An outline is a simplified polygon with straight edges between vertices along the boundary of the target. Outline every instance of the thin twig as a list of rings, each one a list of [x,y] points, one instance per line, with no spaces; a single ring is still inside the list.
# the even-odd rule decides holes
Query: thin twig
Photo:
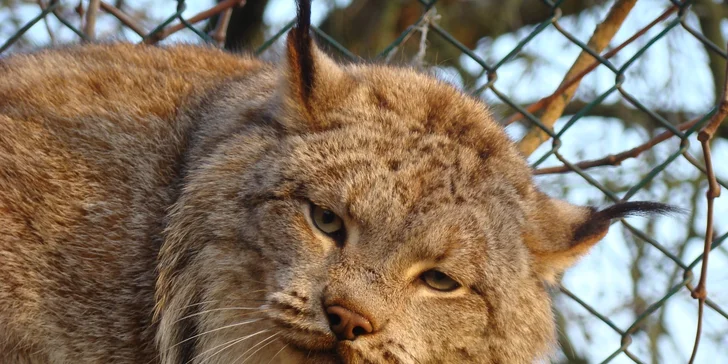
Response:
[[[638,157],[642,153],[667,140],[676,135],[671,131],[667,130],[652,138],[646,142],[634,148],[620,153],[607,156],[599,159],[583,161],[574,165],[582,170],[600,166],[618,166],[625,160]],[[575,171],[568,166],[564,165],[538,169],[533,172],[534,175],[557,174],[572,172]],[[695,119],[675,126],[679,130],[685,130],[695,125],[700,119]]]
[[[187,23],[193,24],[209,18],[227,9],[237,6],[244,6],[247,0],[225,0],[207,10],[201,12],[187,19]],[[178,23],[159,32],[155,35],[146,39],[144,42],[148,44],[154,44],[181,30],[186,28],[186,25],[182,23]]]
[[[552,94],[537,101],[526,108],[529,113],[533,113],[544,108],[552,102],[557,97],[564,93],[570,87],[597,68],[601,63],[596,59],[591,65],[559,86]],[[651,22],[630,37],[618,46],[602,55],[603,58],[610,59],[627,46],[643,35],[653,27],[663,21],[678,9],[676,6],[672,6]],[[506,126],[523,118],[523,114],[516,112],[502,123]]]
[[[429,29],[430,24],[439,20],[440,16],[436,12],[436,8],[432,7],[425,15],[422,23],[418,26],[418,30],[420,33],[420,39],[418,51],[414,58],[412,62],[415,67],[419,68],[423,68],[425,64],[425,59],[427,47],[427,37]]]
[[[601,53],[609,43],[635,5],[636,0],[617,0],[611,7],[605,19],[596,28],[587,45],[590,50],[597,54]],[[575,93],[581,81],[576,81],[570,86],[566,88],[562,94],[551,101],[541,117],[541,123],[547,128],[552,129],[556,121],[563,113],[564,109]],[[549,134],[534,124],[517,145],[523,155],[528,156],[544,142],[550,138]],[[562,84],[587,69],[593,62],[594,57],[586,50],[582,50],[570,69],[564,77]],[[560,28],[557,22],[553,22],[554,27]]]
[[[389,63],[402,46],[415,34],[415,31],[410,31],[400,40],[398,44],[390,49],[386,54],[384,61],[385,63]],[[430,11],[434,11],[434,7],[429,10],[424,14],[422,16],[415,24],[410,25],[410,29],[416,29],[422,27],[426,27],[430,24],[427,22]]]
[[[117,7],[113,5],[107,3],[103,1],[100,1],[100,8],[102,9],[116,18],[124,25],[133,31],[141,37],[144,37],[148,32],[132,18]]]
[[[227,31],[233,9],[229,8],[222,13],[218,19],[217,23],[213,32],[211,36],[217,43],[218,47],[222,48],[225,44]]]
[[[717,111],[698,134],[697,138],[700,142],[702,147],[708,184],[708,189],[706,193],[707,205],[707,217],[704,246],[703,259],[700,278],[698,283],[694,290],[692,290],[691,295],[694,299],[698,299],[698,321],[694,346],[689,363],[692,364],[696,356],[702,332],[703,311],[707,294],[706,282],[707,278],[708,260],[714,235],[713,226],[714,204],[714,199],[720,196],[720,186],[717,181],[713,168],[710,142],[718,128],[723,121],[728,115],[728,76],[725,79],[719,106]],[[728,63],[726,61],[726,75],[728,75]]]
[[[99,0],[89,0],[89,4],[86,13],[84,28],[83,30],[89,40],[92,41],[96,39],[96,30],[95,32],[96,24],[96,20],[98,12],[99,6]]]
[[[56,44],[55,36],[52,30],[48,21],[48,17],[43,17],[43,21],[47,32],[49,36],[49,41],[52,46]],[[43,0],[37,0],[37,2],[42,12],[46,7]]]

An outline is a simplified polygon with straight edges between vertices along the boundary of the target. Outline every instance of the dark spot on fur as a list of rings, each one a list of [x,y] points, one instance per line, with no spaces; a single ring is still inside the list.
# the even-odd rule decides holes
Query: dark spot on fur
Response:
[[[102,96],[106,96],[103,85],[98,81],[96,80],[91,80],[89,83],[89,88],[96,94]]]
[[[390,351],[389,350],[385,350],[382,355],[383,359],[384,359],[388,361],[392,361],[392,362],[396,360],[396,356]]]
[[[397,160],[390,160],[388,164],[390,170],[394,172],[395,172],[399,171],[401,163],[401,161]]]
[[[425,201],[419,204],[418,204],[414,212],[418,214],[426,214],[432,210],[435,206],[437,204],[433,201]]]
[[[458,351],[458,355],[464,360],[469,361],[475,360],[474,359],[470,353],[464,348],[458,348],[457,353]]]
[[[421,134],[425,132],[425,129],[419,125],[413,125],[409,127],[409,132],[413,134]]]
[[[377,91],[378,90],[373,90],[372,95],[374,102],[377,106],[379,108],[383,110],[389,110],[391,109],[390,104],[384,96],[384,95]]]
[[[456,140],[461,140],[468,136],[471,131],[471,125],[469,124],[463,124],[457,131],[457,136]]]

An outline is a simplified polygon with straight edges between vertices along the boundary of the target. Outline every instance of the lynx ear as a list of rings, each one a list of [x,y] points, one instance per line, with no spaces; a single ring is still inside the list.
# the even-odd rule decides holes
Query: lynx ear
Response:
[[[336,105],[336,101],[340,100],[346,89],[346,75],[339,65],[320,50],[315,44],[310,34],[311,0],[307,1],[297,1],[297,25],[288,34],[286,45],[286,55],[284,65],[284,76],[281,90],[284,113],[283,121],[288,128],[299,129],[303,126],[308,130],[319,130],[324,129],[329,125],[319,116],[326,111]],[[301,118],[305,121],[305,125],[300,125]]]
[[[674,207],[660,203],[646,202],[632,202],[620,203],[601,210],[590,207],[577,206],[541,195],[534,213],[530,218],[528,223],[529,227],[524,240],[533,257],[534,270],[541,279],[549,283],[554,283],[557,276],[574,263],[607,234],[611,220],[636,215],[662,214],[677,211]]]

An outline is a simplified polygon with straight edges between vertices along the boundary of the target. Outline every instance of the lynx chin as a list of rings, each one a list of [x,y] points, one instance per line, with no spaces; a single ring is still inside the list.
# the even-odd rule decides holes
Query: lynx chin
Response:
[[[0,363],[101,363],[144,364],[289,363],[530,363],[548,358],[555,348],[555,329],[547,286],[606,234],[611,220],[632,214],[669,211],[669,206],[646,202],[621,203],[602,210],[574,205],[545,196],[532,182],[531,170],[482,102],[415,70],[382,65],[337,64],[317,47],[310,36],[310,2],[300,0],[297,26],[288,34],[284,56],[277,65],[204,47],[185,45],[163,47],[123,44],[77,45],[0,58],[0,346]]]

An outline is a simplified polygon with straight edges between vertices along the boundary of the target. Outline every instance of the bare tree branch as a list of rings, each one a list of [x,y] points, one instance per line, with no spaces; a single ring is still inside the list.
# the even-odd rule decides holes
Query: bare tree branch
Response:
[[[334,9],[320,24],[320,28],[354,53],[365,57],[382,50],[419,19],[424,8],[418,0],[393,1],[389,0],[354,0],[347,7]],[[549,20],[552,16],[553,10],[541,0],[483,0],[471,1],[441,0],[436,3],[437,9],[442,18],[438,23],[457,39],[467,47],[473,50],[484,37],[494,37]],[[433,41],[429,46],[427,63],[434,64],[443,59],[457,59],[460,51],[445,42]],[[562,15],[578,14],[585,10],[604,3],[604,0],[571,0],[562,2],[558,7]]]
[[[583,170],[599,166],[618,166],[625,160],[637,157],[644,152],[651,149],[656,145],[674,136],[672,132],[668,130],[656,136],[645,143],[638,146],[627,151],[619,153],[615,155],[610,155],[603,158],[576,163],[575,166]],[[533,171],[534,175],[567,173],[575,171],[571,167],[564,165],[563,166],[543,168]],[[679,125],[676,128],[680,130],[685,130],[695,125],[700,119],[696,119]]]
[[[207,19],[222,12],[227,9],[237,6],[243,6],[246,2],[246,0],[225,0],[212,7],[197,14],[196,14],[188,19],[186,19],[188,23],[193,24]],[[186,28],[186,25],[182,23],[178,23],[169,27],[168,27],[143,41],[148,44],[154,44],[181,30]]]
[[[581,81],[582,78],[594,70],[601,64],[598,60],[594,60],[591,64],[580,72],[561,84],[552,94],[539,100],[525,109],[529,112],[533,113],[544,108],[573,85]],[[650,29],[667,18],[678,9],[676,6],[672,6],[650,23],[638,31],[632,36],[618,46],[602,55],[603,58],[608,59],[612,57],[625,47],[646,33]],[[516,113],[506,120],[502,125],[508,125],[524,117],[522,113]]]
[[[89,4],[86,13],[84,28],[83,30],[88,39],[92,41],[96,39],[96,20],[98,12],[99,6],[99,0],[89,0]]]
[[[147,31],[133,19],[128,15],[122,11],[117,7],[107,3],[103,1],[100,1],[100,8],[112,15],[116,18],[124,25],[133,31],[141,37],[144,37],[147,33]]]
[[[696,356],[702,331],[703,312],[707,295],[707,290],[706,286],[707,276],[708,261],[714,234],[713,226],[714,208],[714,199],[720,196],[720,186],[717,181],[713,168],[710,144],[711,140],[721,124],[728,114],[728,77],[723,82],[722,92],[717,111],[709,121],[698,134],[698,140],[700,141],[703,152],[708,183],[708,189],[706,194],[707,204],[707,212],[705,240],[704,244],[703,259],[700,278],[698,284],[691,293],[692,298],[698,299],[698,322],[695,342],[689,363],[692,364]],[[728,76],[728,62],[724,62],[726,69],[724,74]]]
[[[226,38],[227,30],[229,25],[233,10],[232,8],[228,8],[221,14],[219,19],[212,34],[212,38],[216,41],[219,47],[224,47]]]
[[[601,53],[617,31],[621,26],[624,20],[636,3],[636,0],[617,0],[611,8],[606,18],[602,23],[598,25],[587,45],[591,49],[597,53]],[[560,97],[554,99],[548,106],[541,117],[541,122],[548,128],[552,128],[557,119],[561,116],[566,105],[573,96],[580,82],[576,81],[564,91]],[[518,144],[519,150],[525,155],[529,155],[540,145],[544,142],[549,139],[549,135],[534,125]],[[582,51],[577,59],[565,76],[563,84],[589,67],[593,61],[593,57],[587,51]]]
[[[724,3],[718,2],[711,0],[696,0],[693,7],[693,11],[699,19],[700,31],[705,38],[717,46],[722,47],[725,43],[721,28],[721,24],[728,15],[728,9]],[[717,53],[712,47],[707,44],[703,44],[709,62],[708,65],[712,76],[715,96],[717,101],[720,97],[720,93],[723,87],[723,82],[726,78],[726,73],[723,65],[725,61],[722,55]],[[719,128],[721,137],[728,138],[728,127],[724,126]]]

